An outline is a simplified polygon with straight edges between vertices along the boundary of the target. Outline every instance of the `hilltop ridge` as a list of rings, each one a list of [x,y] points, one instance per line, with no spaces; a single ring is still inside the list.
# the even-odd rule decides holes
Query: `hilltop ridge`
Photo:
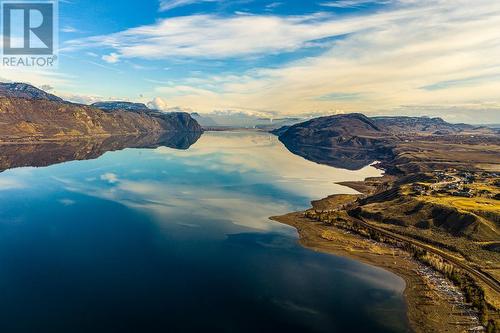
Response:
[[[413,144],[417,141],[428,149],[432,148],[432,142],[437,140],[446,141],[450,144],[454,142],[472,143],[480,141],[486,136],[489,140],[498,141],[498,131],[491,128],[462,124],[451,124],[440,118],[416,117],[368,117],[359,113],[336,115],[317,118],[291,126],[278,129],[273,131],[290,151],[310,160],[320,163],[352,170],[357,170],[377,160],[383,162],[397,158],[400,164],[417,162],[407,152],[412,151],[421,151]],[[420,167],[416,164],[412,164],[407,167],[415,171]],[[404,145],[406,154],[400,154]],[[425,160],[425,155],[419,157]]]
[[[132,135],[163,132],[194,132],[199,133],[203,131],[200,125],[187,113],[178,112],[170,113],[165,113],[154,110],[142,109],[143,104],[123,102],[116,102],[112,105],[104,103],[96,104],[106,109],[104,110],[95,106],[71,103],[28,84],[14,83],[12,84],[0,84],[0,142],[28,142],[50,140],[62,140],[100,136],[125,135]]]
[[[63,99],[31,85],[24,83],[4,83],[0,82],[0,96],[3,97],[22,98],[26,99],[39,100],[45,100],[57,102],[64,102]]]

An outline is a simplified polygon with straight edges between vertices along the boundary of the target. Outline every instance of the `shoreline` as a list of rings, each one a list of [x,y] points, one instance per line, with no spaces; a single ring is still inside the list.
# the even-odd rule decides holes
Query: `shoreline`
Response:
[[[406,305],[407,320],[413,332],[419,333],[442,332],[465,332],[474,327],[472,323],[466,328],[463,324],[468,318],[464,315],[457,315],[455,311],[455,304],[451,304],[444,296],[439,294],[434,286],[429,285],[425,278],[416,272],[420,267],[419,263],[412,259],[410,255],[400,250],[364,239],[360,236],[347,233],[337,228],[325,227],[322,223],[306,218],[300,211],[277,217],[271,217],[272,220],[296,228],[299,235],[299,244],[311,250],[349,258],[390,271],[405,280],[405,287],[403,294]]]
[[[462,293],[444,276],[433,269],[429,270],[424,265],[413,258],[411,254],[393,246],[368,239],[359,235],[305,216],[305,211],[270,217],[274,221],[293,227],[297,230],[299,237],[298,241],[300,245],[311,250],[349,258],[390,271],[405,280],[405,287],[403,294],[406,306],[406,314],[410,329],[415,333],[446,332],[483,332],[483,330],[473,330],[482,326],[475,310],[466,303]],[[340,220],[350,218],[344,210],[345,206],[362,195],[344,195],[340,194],[330,196],[324,199],[312,202],[312,210],[325,210],[334,207],[339,211]],[[353,188],[358,191],[362,188],[364,193],[371,192],[372,187],[366,182],[343,182],[342,185]],[[448,284],[450,289],[440,290],[443,284]]]

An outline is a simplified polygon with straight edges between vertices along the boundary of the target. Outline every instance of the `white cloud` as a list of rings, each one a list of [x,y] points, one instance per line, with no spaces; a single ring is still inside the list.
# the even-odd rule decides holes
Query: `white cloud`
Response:
[[[76,33],[80,31],[75,28],[71,26],[66,26],[60,29],[61,32],[70,33]]]
[[[102,59],[108,63],[112,63],[111,64],[119,62],[120,58],[120,56],[116,53],[113,52],[108,55],[106,55],[102,56]]]
[[[175,8],[193,4],[205,2],[215,2],[219,0],[160,0],[160,11],[167,11]]]
[[[387,0],[335,0],[337,1],[333,1],[325,2],[320,4],[321,6],[339,8],[353,8],[376,4],[389,4],[395,1]]]
[[[58,96],[64,99],[64,100],[79,104],[83,104],[88,105],[104,100],[104,98],[100,96],[89,95],[77,94],[67,93],[61,92],[63,93],[58,93]]]
[[[271,10],[279,7],[284,5],[284,3],[282,2],[274,2],[272,3],[271,3],[265,6],[266,10]]]
[[[339,109],[345,112],[386,113],[401,111],[401,105],[430,106],[434,109],[450,110],[444,114],[447,119],[455,121],[482,122],[500,122],[499,76],[494,76],[500,71],[500,44],[497,39],[500,23],[500,5],[484,1],[476,4],[474,14],[465,6],[449,2],[422,6],[396,14],[387,14],[388,20],[378,25],[353,34],[340,41],[320,56],[302,59],[274,69],[259,68],[239,77],[209,77],[203,82],[179,82],[177,86],[169,86],[156,90],[166,94],[174,105],[190,106],[197,110],[208,112],[212,110],[247,106],[289,114],[322,113],[332,113]],[[318,97],[338,93],[360,97],[350,100],[323,100]],[[421,88],[441,82],[454,82],[435,90]],[[416,114],[429,114],[424,107],[404,108]],[[491,110],[481,118],[482,110]],[[483,103],[490,103],[488,107],[484,108]],[[462,81],[468,84],[457,84]]]
[[[375,28],[386,22],[405,18],[408,14],[407,9],[394,12],[363,17],[340,19],[322,14],[303,16],[291,16],[287,17],[260,15],[240,15],[229,17],[221,17],[213,15],[198,15],[177,17],[160,20],[157,24],[129,29],[118,33],[69,41],[66,49],[104,47],[111,47],[117,51],[106,58],[110,60],[116,60],[120,57],[131,58],[158,59],[168,59],[172,57],[187,58],[212,58],[221,59],[245,56],[265,55],[296,50],[306,46],[312,41],[325,38],[343,35],[363,30],[369,28]]]
[[[491,121],[500,122],[500,76],[500,43],[498,39],[500,23],[500,3],[487,0],[476,0],[473,6],[466,0],[403,0],[374,13],[338,17],[319,13],[306,16],[286,16],[264,15],[222,17],[211,15],[184,16],[161,20],[154,24],[131,29],[114,34],[71,41],[69,45],[74,48],[109,47],[122,58],[165,59],[221,59],[263,56],[301,49],[321,39],[342,36],[325,47],[322,54],[297,60],[277,67],[254,69],[240,75],[224,75],[187,78],[173,83],[158,84],[153,96],[168,98],[170,104],[205,112],[250,107],[254,109],[284,114],[300,114],[346,112],[386,113],[410,105],[420,114],[425,110],[417,106],[430,106],[434,109],[450,110],[456,115],[455,120],[473,119],[486,102],[493,115]],[[345,7],[363,5],[363,0],[343,0],[336,3]],[[341,95],[359,98],[329,99],[320,97]]]
[[[160,97],[156,97],[146,105],[151,109],[164,110],[168,109],[168,106],[166,100]]]
[[[24,82],[39,87],[53,87],[53,89],[70,86],[73,78],[72,76],[49,69],[46,70],[42,69],[35,69],[28,67],[2,67],[0,64],[1,76],[0,80],[3,82]]]

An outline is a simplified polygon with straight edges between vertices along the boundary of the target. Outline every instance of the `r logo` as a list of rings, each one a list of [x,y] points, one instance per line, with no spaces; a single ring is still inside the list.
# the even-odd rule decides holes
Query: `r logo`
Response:
[[[17,3],[10,2],[6,3],[2,3],[3,40],[3,55],[51,55],[54,51],[54,7],[53,3],[34,2],[19,2]]]

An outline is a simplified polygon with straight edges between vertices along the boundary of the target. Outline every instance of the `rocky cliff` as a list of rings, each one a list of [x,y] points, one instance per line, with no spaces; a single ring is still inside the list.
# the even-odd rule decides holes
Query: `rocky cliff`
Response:
[[[152,110],[136,111],[117,109],[107,111],[91,106],[68,103],[57,98],[52,97],[33,87],[20,89],[0,90],[0,141],[6,142],[50,140],[61,140],[71,138],[84,138],[100,136],[125,135],[135,135],[149,133],[174,132],[192,132],[201,133],[202,129],[196,121],[187,113],[164,113]]]

